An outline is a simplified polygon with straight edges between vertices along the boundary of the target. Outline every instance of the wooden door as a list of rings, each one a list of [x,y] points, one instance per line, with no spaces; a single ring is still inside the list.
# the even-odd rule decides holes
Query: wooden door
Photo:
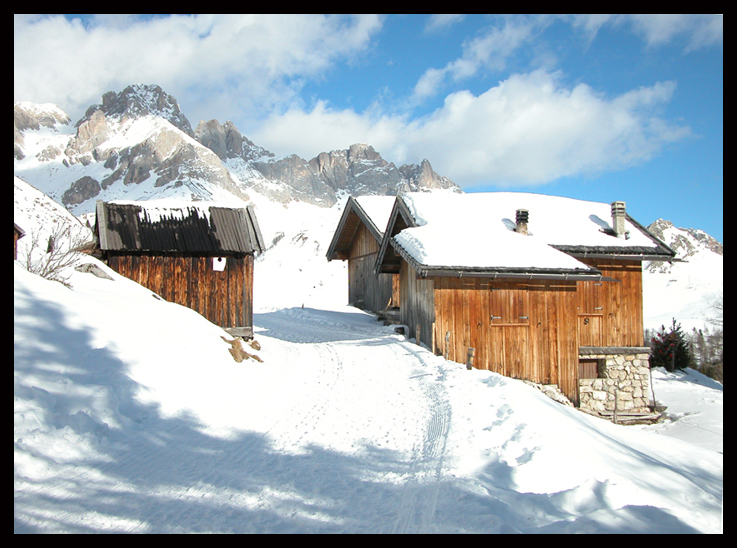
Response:
[[[603,346],[604,342],[603,331],[603,316],[595,314],[578,314],[578,342],[579,346]]]

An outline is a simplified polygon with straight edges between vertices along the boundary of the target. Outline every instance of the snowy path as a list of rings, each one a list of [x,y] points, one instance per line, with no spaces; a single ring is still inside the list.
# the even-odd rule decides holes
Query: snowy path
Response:
[[[427,367],[418,348],[365,314],[325,313],[309,309],[281,311],[256,317],[266,367],[285,369],[275,394],[283,396],[265,406],[261,399],[241,402],[238,415],[228,417],[228,428],[204,429],[196,427],[204,421],[186,413],[165,417],[130,401],[120,406],[139,423],[121,432],[106,431],[104,452],[96,462],[52,463],[44,482],[16,481],[15,512],[24,515],[25,526],[16,521],[16,532],[39,530],[49,531],[184,532],[430,532],[443,468],[443,454],[448,432],[450,408],[437,381],[438,369]],[[71,444],[80,442],[71,430],[67,433]],[[133,394],[116,394],[121,402]],[[115,379],[109,384],[122,386],[126,383]],[[234,402],[222,402],[230,412]],[[194,400],[190,406],[193,413],[199,406]]]
[[[379,480],[382,492],[390,484],[392,496],[380,492],[381,508],[376,516],[364,515],[356,526],[350,526],[341,532],[435,532],[433,521],[439,486],[443,478],[444,453],[450,424],[450,407],[443,392],[439,371],[426,363],[422,357],[427,354],[401,336],[391,334],[390,329],[379,327],[374,319],[361,313],[346,314],[337,322],[335,313],[306,309],[280,312],[256,319],[259,325],[268,327],[269,335],[308,345],[299,352],[319,352],[319,360],[301,355],[299,359],[322,364],[317,374],[319,389],[308,395],[290,411],[284,427],[275,437],[281,444],[290,439],[292,446],[301,444],[305,436],[292,436],[290,432],[301,432],[308,423],[314,438],[331,447],[337,439],[352,440],[350,452],[379,449],[388,456],[393,453],[391,470],[373,470],[371,481]],[[341,394],[354,395],[362,391],[381,408],[375,419],[364,414],[373,405],[342,398]],[[360,506],[373,512],[376,502],[367,500]],[[388,416],[396,418],[392,426],[376,421]],[[306,418],[295,423],[294,417],[301,415]],[[417,416],[418,409],[424,410],[423,416]],[[367,496],[373,496],[373,489],[368,489]],[[394,363],[395,372],[388,371]]]

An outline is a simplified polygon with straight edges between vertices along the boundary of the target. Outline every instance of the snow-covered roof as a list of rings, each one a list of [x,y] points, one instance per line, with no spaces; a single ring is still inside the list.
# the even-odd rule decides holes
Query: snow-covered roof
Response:
[[[382,235],[385,231],[395,200],[395,196],[360,196],[355,199],[372,222]]]
[[[528,193],[496,192],[458,194],[410,193],[400,198],[415,222],[394,236],[392,245],[410,262],[423,269],[552,271],[590,273],[597,272],[575,258],[587,254],[650,255],[668,255],[668,248],[627,215],[625,222],[625,237],[617,237],[613,230],[610,204]],[[528,235],[516,232],[515,212],[520,209],[528,210]]]
[[[349,197],[328,250],[327,256],[328,260],[347,258],[346,253],[352,244],[359,223],[363,223],[376,238],[377,242],[381,242],[396,198],[392,196],[361,196],[359,197]]]

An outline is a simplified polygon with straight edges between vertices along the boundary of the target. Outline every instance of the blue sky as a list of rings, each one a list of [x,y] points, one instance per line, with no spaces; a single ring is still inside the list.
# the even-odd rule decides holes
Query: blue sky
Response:
[[[157,84],[174,96],[194,127],[200,119],[232,120],[247,138],[279,155],[295,153],[308,160],[323,151],[347,148],[356,141],[371,144],[385,159],[399,165],[427,158],[438,173],[449,177],[468,191],[507,190],[544,193],[605,202],[625,200],[630,213],[645,225],[662,216],[683,227],[700,228],[723,242],[723,15],[666,15],[638,16],[597,14],[572,16],[414,15],[352,15],[22,16],[14,17],[14,100],[57,104],[76,120],[108,90],[119,91],[131,83]]]

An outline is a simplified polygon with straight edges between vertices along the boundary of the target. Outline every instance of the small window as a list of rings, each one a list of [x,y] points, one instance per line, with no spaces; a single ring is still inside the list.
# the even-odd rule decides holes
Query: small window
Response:
[[[225,270],[226,262],[226,258],[224,257],[213,257],[213,270],[216,271],[223,271]]]
[[[579,378],[603,378],[604,366],[604,359],[588,358],[581,358],[579,361]]]

